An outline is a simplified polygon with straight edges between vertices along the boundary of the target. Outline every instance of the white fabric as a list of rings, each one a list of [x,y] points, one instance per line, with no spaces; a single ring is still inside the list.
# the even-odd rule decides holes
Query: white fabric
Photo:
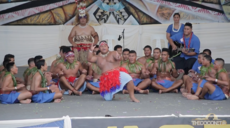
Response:
[[[49,61],[48,65],[56,58],[52,56],[56,56],[59,52],[59,46],[64,45],[71,46],[68,40],[68,36],[73,26],[63,25],[59,25],[55,26],[0,26],[0,63],[3,59],[5,54],[11,53],[15,55],[16,59],[16,64],[19,66],[27,65],[28,58],[33,57],[37,55],[41,55],[45,58],[53,58]],[[161,36],[161,47],[163,44],[165,45],[166,34],[166,30],[169,24],[147,25],[140,26],[124,25],[115,25],[106,24],[99,26],[93,26],[97,32],[101,41],[103,35],[112,35],[116,36],[120,35],[125,28],[125,48],[129,48],[131,50],[136,50],[139,57],[144,55],[143,48],[145,45],[149,45],[155,48],[153,36]],[[228,56],[230,53],[229,49],[230,47],[229,43],[230,23],[210,23],[208,24],[193,24],[193,30],[194,34],[198,36],[201,44],[200,53],[203,49],[208,48],[212,50],[212,55],[213,59],[219,57],[224,58],[226,63],[230,63],[230,59]],[[121,39],[120,41],[116,41],[118,45],[123,45],[123,40]]]

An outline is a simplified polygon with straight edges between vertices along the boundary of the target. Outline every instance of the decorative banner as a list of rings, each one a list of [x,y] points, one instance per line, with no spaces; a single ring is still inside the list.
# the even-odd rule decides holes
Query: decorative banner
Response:
[[[180,13],[182,23],[188,22],[195,23],[209,23],[216,22],[221,23],[230,21],[230,0],[176,0],[178,1],[170,0],[86,0],[86,5],[90,20],[88,24],[93,25],[99,25],[107,23],[111,24],[128,25],[160,24],[169,23],[173,23],[173,13]],[[76,6],[75,0],[33,0],[31,1],[27,0],[0,0],[0,25],[58,25],[63,24],[68,25],[72,25],[76,24],[74,20],[75,16],[78,12]],[[19,4],[17,4],[21,1],[24,1]]]

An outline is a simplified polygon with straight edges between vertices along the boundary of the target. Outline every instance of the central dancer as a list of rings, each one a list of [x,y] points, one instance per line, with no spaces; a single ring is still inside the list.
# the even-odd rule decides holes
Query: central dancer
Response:
[[[136,99],[134,95],[134,84],[132,78],[127,72],[125,68],[121,68],[120,66],[120,62],[122,58],[120,54],[116,51],[109,51],[109,49],[108,45],[106,41],[102,40],[99,44],[99,48],[101,53],[98,54],[100,55],[93,55],[93,51],[95,47],[92,44],[88,54],[88,61],[92,63],[96,63],[101,70],[102,70],[102,74],[100,78],[100,93],[104,98],[104,99],[108,101],[113,99],[115,94],[123,90],[124,87],[127,86],[127,89],[130,97],[133,102],[138,102],[140,101]]]

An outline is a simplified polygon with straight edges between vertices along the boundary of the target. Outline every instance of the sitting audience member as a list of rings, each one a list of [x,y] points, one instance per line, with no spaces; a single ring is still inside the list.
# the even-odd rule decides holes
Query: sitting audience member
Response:
[[[146,65],[146,61],[153,56],[151,56],[152,51],[152,47],[148,45],[146,45],[143,50],[144,50],[144,54],[146,55],[137,59],[138,62],[144,65]]]
[[[29,103],[31,102],[31,98],[32,94],[24,88],[26,86],[22,84],[17,84],[16,79],[14,75],[18,73],[18,69],[15,64],[14,62],[10,62],[4,65],[4,66],[6,70],[2,80],[3,80],[2,85],[2,94],[0,96],[0,100],[2,103],[3,104],[23,103],[24,104]]]
[[[86,81],[85,83],[87,71],[83,68],[80,62],[75,60],[74,59],[75,56],[73,52],[68,52],[65,56],[66,61],[63,63],[59,64],[58,68],[60,68],[59,79],[59,86],[60,90],[64,90],[62,91],[64,94],[68,94],[71,95],[72,93],[76,94],[80,96],[82,93],[86,88]],[[82,73],[78,78],[77,76],[78,71],[80,71]]]
[[[145,68],[145,66],[140,63],[136,61],[137,56],[135,51],[133,50],[132,49],[129,53],[129,60],[128,62],[123,64],[121,67],[125,68],[128,72],[131,77],[132,77],[135,88],[134,86],[134,90],[139,92],[140,93],[148,94],[149,92],[148,88],[147,90],[142,90],[140,89],[145,89],[151,84],[151,80],[149,79],[140,79],[142,73],[145,77],[145,75],[149,75],[149,73]],[[128,94],[128,92],[125,87],[124,91],[123,89],[123,95],[124,93]]]
[[[161,49],[157,48],[156,47],[153,51],[153,57],[150,58],[146,60],[146,64],[145,65],[146,69],[150,72],[150,75],[147,77],[150,78],[152,81],[153,77],[155,80],[156,76],[156,75],[151,74],[151,72],[156,62],[157,64],[158,62],[161,58],[160,59],[161,53]],[[143,79],[143,76],[142,77]]]
[[[122,46],[121,45],[117,45],[114,47],[114,51],[117,51],[121,56],[122,54]]]
[[[32,83],[31,90],[33,94],[32,99],[33,102],[38,103],[48,103],[53,101],[57,103],[61,102],[62,94],[59,90],[57,86],[53,84],[49,85],[47,85],[47,81],[44,75],[44,72],[47,71],[47,65],[44,59],[39,59],[41,60],[36,61],[35,66],[36,64],[37,70],[32,79]]]
[[[200,87],[202,88],[201,93],[200,95],[191,95],[190,99],[196,100],[200,99],[215,100],[224,100],[229,98],[229,77],[225,69],[224,68],[225,63],[223,59],[221,58],[217,58],[214,63],[214,69],[216,72],[215,77],[206,76],[205,80],[202,81],[203,87],[201,84]]]
[[[28,75],[31,71],[31,69],[35,67],[34,58],[30,58],[28,61],[28,65],[29,67],[24,71],[23,75],[24,79],[24,83],[25,83],[27,89],[30,90],[30,86],[27,86],[28,82]]]
[[[120,63],[120,65],[124,65],[123,64],[128,62],[129,58],[129,54],[130,50],[126,48],[123,50],[122,59]]]
[[[152,87],[155,89],[159,90],[160,95],[161,93],[172,92],[172,91],[177,93],[178,92],[177,88],[181,86],[183,83],[183,81],[181,80],[172,81],[171,78],[172,77],[177,78],[181,72],[182,74],[183,72],[183,70],[178,70],[178,72],[175,68],[175,63],[170,60],[169,59],[169,52],[167,48],[163,48],[162,50],[161,59],[157,64],[156,62],[152,71],[154,75],[155,73],[157,76],[156,81],[154,78],[152,81]]]
[[[204,53],[207,55],[211,56],[212,53],[210,49],[204,49],[203,52]],[[214,64],[215,59],[214,61],[212,58],[212,63]]]

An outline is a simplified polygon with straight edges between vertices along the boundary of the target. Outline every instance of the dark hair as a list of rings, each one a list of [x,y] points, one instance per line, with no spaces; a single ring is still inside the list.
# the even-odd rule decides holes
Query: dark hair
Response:
[[[169,49],[167,48],[162,48],[162,52],[167,52],[169,56]]]
[[[134,50],[132,50],[128,53],[131,54],[133,53],[136,54],[136,51]]]
[[[96,53],[97,56],[100,52],[100,51],[99,49]]]
[[[41,69],[42,68],[40,67],[45,65],[45,60],[43,59],[39,60],[35,63],[35,64],[37,68],[37,69]]]
[[[180,14],[178,13],[174,13],[173,17],[175,17],[177,14],[180,18]]]
[[[41,55],[36,56],[34,57],[34,61],[35,63],[39,60],[43,58]]]
[[[152,47],[148,45],[146,45],[143,49],[144,51],[147,47],[148,48],[152,51]]]
[[[114,51],[115,51],[119,48],[123,48],[122,47],[121,45],[117,45],[114,47]]]
[[[201,55],[204,57],[206,55],[208,55],[202,52],[198,54]]]
[[[192,24],[188,22],[187,23],[186,22],[184,26],[188,26],[188,27],[192,28]]]
[[[10,61],[11,58],[14,58],[14,55],[10,54],[6,54],[4,57],[3,63],[5,61]]]
[[[104,42],[107,44],[108,44],[106,40],[101,40],[99,43],[99,47],[101,43]]]
[[[63,53],[65,54],[71,51],[71,48],[69,47],[64,47],[62,50]]]
[[[10,72],[15,63],[14,62],[10,62],[5,65],[5,69],[9,72]]]
[[[211,57],[211,50],[209,49],[205,49],[204,48],[203,53],[205,52],[209,52],[208,53]]]
[[[206,55],[203,57],[211,63],[212,61],[212,57],[208,55]]]
[[[215,61],[218,61],[222,63],[222,67],[224,67],[225,63],[224,59],[220,58],[216,58]]]
[[[160,48],[156,48],[153,50],[159,50],[161,54],[161,49]]]
[[[99,48],[99,45],[96,45],[95,48]]]
[[[131,51],[127,48],[126,47],[123,51],[123,53],[127,51],[128,52],[129,52]]]
[[[29,58],[28,60],[28,64],[29,66],[31,62],[34,62],[34,58]]]
[[[65,46],[60,46],[59,48],[61,53],[61,50],[63,53],[63,48],[67,47]]]

